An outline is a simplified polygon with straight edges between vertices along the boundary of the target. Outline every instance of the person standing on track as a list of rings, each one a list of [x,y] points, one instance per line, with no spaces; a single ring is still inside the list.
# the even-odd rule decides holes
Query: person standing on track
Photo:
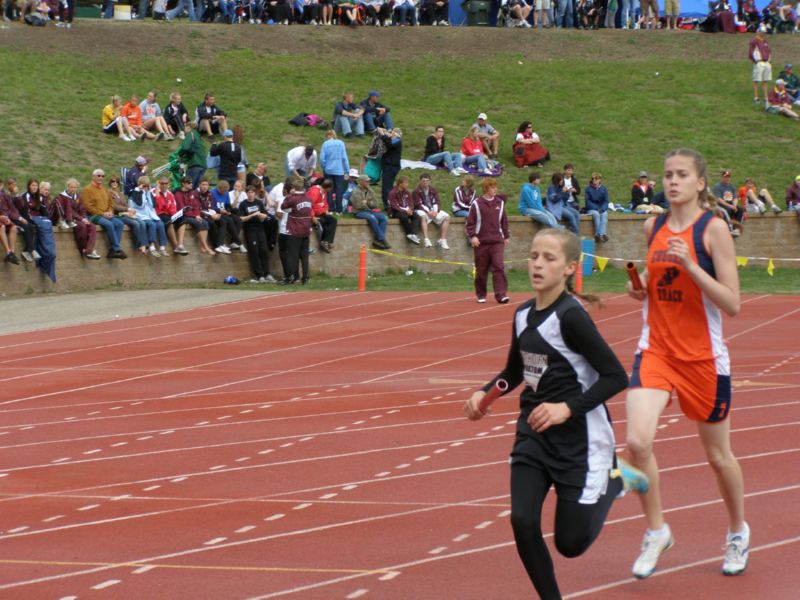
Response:
[[[733,317],[740,309],[740,296],[734,244],[724,221],[714,217],[714,202],[707,192],[707,169],[705,159],[694,150],[678,149],[667,155],[664,166],[663,184],[670,207],[670,213],[646,220],[644,230],[648,240],[647,267],[642,279],[643,289],[637,291],[628,283],[628,295],[644,302],[644,324],[636,355],[626,404],[627,420],[627,445],[632,464],[646,473],[651,483],[651,490],[641,501],[648,525],[641,553],[631,569],[636,577],[645,578],[654,573],[659,555],[673,545],[673,536],[663,517],[658,468],[653,452],[653,445],[660,415],[670,403],[671,391],[676,390],[681,409],[688,418],[696,422],[699,436],[728,512],[729,524],[722,570],[725,575],[738,575],[746,569],[751,531],[744,519],[743,473],[731,450],[729,413],[731,402],[730,362],[722,335],[720,310]]]
[[[539,596],[546,600],[561,600],[552,560],[542,533],[542,507],[550,487],[555,486],[557,498],[554,533],[555,546],[563,556],[576,557],[584,553],[599,535],[614,499],[626,488],[645,493],[648,485],[645,475],[615,457],[615,441],[605,401],[626,388],[628,381],[624,369],[573,292],[574,274],[579,267],[580,241],[574,234],[563,229],[542,229],[533,240],[527,268],[535,298],[522,304],[514,314],[512,338],[505,369],[480,391],[475,392],[463,408],[470,421],[484,417],[479,405],[486,392],[501,378],[508,383],[507,393],[524,381],[514,446],[511,455],[511,520],[518,553]],[[580,297],[594,303],[597,297]]]

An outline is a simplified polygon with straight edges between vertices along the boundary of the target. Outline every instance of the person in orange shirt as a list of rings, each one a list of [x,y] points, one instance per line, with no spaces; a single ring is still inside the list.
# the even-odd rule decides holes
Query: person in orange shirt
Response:
[[[747,178],[743,186],[739,187],[737,193],[741,206],[745,207],[745,211],[756,212],[763,214],[767,211],[767,205],[776,214],[782,213],[782,209],[776,204],[767,188],[758,189],[753,178]]]
[[[143,124],[142,115],[137,95],[132,95],[127,103],[124,104],[120,112],[120,116],[125,118],[136,139],[142,140],[149,139],[154,140],[157,136],[144,128]]]
[[[650,481],[650,493],[639,497],[648,523],[641,553],[631,569],[637,578],[646,578],[654,572],[660,554],[674,544],[673,536],[662,515],[658,467],[652,450],[659,420],[675,389],[682,412],[694,421],[710,466],[714,472],[730,520],[722,570],[725,575],[738,575],[746,569],[749,553],[750,530],[744,519],[743,474],[731,449],[729,412],[731,404],[730,360],[723,340],[721,311],[733,317],[740,309],[740,296],[734,244],[724,220],[715,217],[714,197],[708,194],[706,161],[694,150],[681,149],[671,152],[665,159],[663,185],[671,212],[646,220],[645,231],[648,241],[647,266],[642,278],[643,289],[637,291],[628,283],[628,294],[644,303],[644,324],[634,363],[630,389],[626,397],[627,443],[631,463],[646,473]]]

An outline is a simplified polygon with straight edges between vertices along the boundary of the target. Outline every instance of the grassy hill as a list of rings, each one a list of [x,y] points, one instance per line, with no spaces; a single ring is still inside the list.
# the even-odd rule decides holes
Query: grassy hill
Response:
[[[614,200],[627,199],[631,182],[640,169],[659,174],[664,152],[678,146],[696,147],[708,157],[714,182],[721,167],[732,168],[736,184],[749,174],[780,196],[800,169],[797,163],[798,124],[766,113],[752,102],[747,45],[749,36],[686,32],[542,31],[477,28],[378,28],[233,26],[151,22],[131,23],[80,20],[71,31],[15,25],[0,32],[0,72],[4,73],[0,98],[0,176],[48,178],[59,190],[69,175],[86,182],[93,167],[117,170],[143,152],[160,165],[177,143],[125,143],[100,133],[100,111],[112,94],[144,96],[150,88],[157,91],[163,108],[171,91],[179,89],[190,112],[210,90],[235,123],[245,128],[245,147],[251,162],[266,161],[276,181],[282,177],[285,150],[300,143],[322,143],[323,131],[291,127],[286,121],[300,111],[320,113],[327,118],[343,90],[352,89],[358,99],[377,88],[405,133],[405,158],[420,159],[426,136],[437,123],[446,126],[449,149],[454,150],[480,110],[502,134],[502,161],[508,166],[500,187],[515,197],[528,172],[512,167],[511,144],[518,123],[529,118],[555,159],[543,169],[545,176],[571,161],[582,184],[592,170],[602,171]],[[784,62],[800,62],[800,48],[791,36],[772,37],[775,76]],[[352,163],[357,165],[368,141],[347,142]],[[437,172],[434,183],[449,193],[457,180]]]

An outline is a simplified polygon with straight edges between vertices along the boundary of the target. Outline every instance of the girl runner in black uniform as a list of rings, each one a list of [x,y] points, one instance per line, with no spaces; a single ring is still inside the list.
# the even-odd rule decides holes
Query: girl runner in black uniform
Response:
[[[615,458],[615,441],[605,401],[627,387],[628,377],[616,356],[603,339],[581,303],[573,295],[572,278],[579,265],[580,243],[575,235],[563,229],[543,229],[534,238],[529,259],[529,275],[535,296],[517,309],[514,317],[512,340],[505,369],[466,402],[465,413],[470,420],[477,420],[484,416],[479,407],[480,400],[499,378],[508,382],[508,393],[521,383],[526,383],[520,398],[521,412],[517,422],[516,438],[511,455],[511,521],[518,553],[539,596],[546,600],[561,599],[551,558],[543,537],[541,521],[542,505],[551,486],[555,486],[557,498],[554,533],[555,546],[563,556],[576,557],[584,553],[598,536],[614,499],[626,488],[645,493],[648,483],[644,474]],[[591,302],[598,301],[593,297],[582,297]]]

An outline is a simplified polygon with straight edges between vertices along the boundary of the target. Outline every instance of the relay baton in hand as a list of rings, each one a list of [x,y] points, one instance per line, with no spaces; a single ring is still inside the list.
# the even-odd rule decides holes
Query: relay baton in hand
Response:
[[[492,403],[500,397],[503,393],[507,391],[509,386],[507,381],[503,379],[498,379],[492,387],[488,390],[480,401],[477,409],[482,413],[485,414]]]
[[[636,266],[634,262],[631,261],[626,263],[626,269],[634,291],[638,291],[642,290],[642,283],[637,270]]]

